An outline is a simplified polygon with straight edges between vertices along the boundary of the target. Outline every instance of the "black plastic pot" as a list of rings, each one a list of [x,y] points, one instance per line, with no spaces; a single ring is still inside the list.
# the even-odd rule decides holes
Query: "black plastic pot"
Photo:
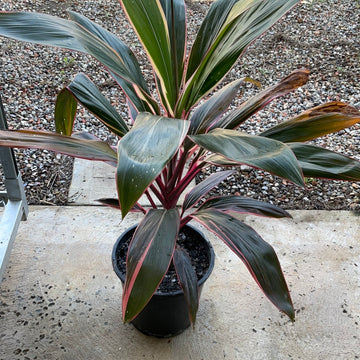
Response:
[[[186,301],[182,290],[164,293],[157,291],[146,306],[132,322],[133,325],[144,334],[157,337],[171,337],[179,334],[189,327],[190,323]],[[209,266],[205,274],[198,280],[199,294],[201,294],[202,287],[204,283],[210,275],[214,266],[214,252],[212,246],[205,238],[202,233],[190,225],[185,225],[186,231],[193,240],[202,242],[205,246]],[[132,236],[137,226],[133,226],[120,236],[114,246],[112,256],[112,260],[114,271],[120,279],[123,285],[125,281],[125,273],[120,270],[118,262],[119,256],[119,244],[128,241]]]

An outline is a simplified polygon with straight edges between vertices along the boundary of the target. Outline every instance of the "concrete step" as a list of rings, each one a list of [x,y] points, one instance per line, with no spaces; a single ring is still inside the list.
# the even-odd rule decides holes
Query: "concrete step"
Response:
[[[193,359],[221,360],[277,360],[300,359],[352,360],[360,357],[360,218],[349,212],[303,211],[292,211],[293,219],[275,220],[245,215],[244,220],[254,228],[276,249],[288,283],[296,311],[296,322],[292,323],[277,311],[258,288],[243,264],[220,240],[200,227],[212,243],[216,254],[215,269],[203,289],[196,326],[171,339],[155,339],[141,334],[130,325],[123,325],[121,321],[121,284],[111,268],[111,253],[114,242],[125,229],[139,221],[139,214],[131,213],[122,222],[119,211],[105,207],[83,206],[53,207],[31,206],[27,222],[21,223],[0,291],[0,359],[47,359],[108,360],[129,359],[186,360]]]
[[[73,205],[100,205],[96,200],[102,198],[117,198],[116,183],[115,184],[116,169],[113,167],[103,162],[98,162],[79,159],[75,159],[74,163],[73,176],[69,191],[68,202]],[[145,195],[138,200],[142,206],[150,206],[150,203]],[[179,201],[179,205],[184,200],[184,192]],[[187,188],[188,192],[195,183],[194,182]],[[158,201],[154,202],[159,205]]]

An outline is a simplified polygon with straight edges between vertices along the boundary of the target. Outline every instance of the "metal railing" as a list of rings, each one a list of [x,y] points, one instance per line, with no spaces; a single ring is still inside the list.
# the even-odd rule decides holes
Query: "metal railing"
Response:
[[[21,220],[26,220],[28,213],[28,208],[23,185],[16,163],[14,153],[12,149],[0,146],[0,159],[5,179],[5,191],[0,191],[0,207],[2,203],[5,207],[4,210],[1,214],[0,221],[0,282],[1,282],[6,266],[8,262],[17,231]],[[8,129],[3,105],[0,95],[0,130]]]

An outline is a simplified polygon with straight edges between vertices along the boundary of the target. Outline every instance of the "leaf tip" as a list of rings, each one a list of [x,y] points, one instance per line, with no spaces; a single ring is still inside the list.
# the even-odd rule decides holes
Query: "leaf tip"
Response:
[[[295,312],[291,299],[289,298],[285,306],[280,309],[281,312],[288,316],[288,317],[291,321],[293,324],[295,321]]]
[[[287,315],[293,324],[295,321],[295,313],[293,308],[292,307],[291,311],[286,313],[286,314]]]

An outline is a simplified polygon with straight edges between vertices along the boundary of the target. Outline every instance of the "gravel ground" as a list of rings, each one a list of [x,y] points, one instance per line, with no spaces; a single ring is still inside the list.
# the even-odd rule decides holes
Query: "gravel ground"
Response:
[[[305,67],[311,70],[310,82],[298,91],[274,102],[255,116],[241,128],[253,135],[269,126],[311,107],[333,100],[344,101],[360,109],[360,1],[356,0],[309,0],[303,2],[293,10],[279,23],[254,43],[225,80],[226,82],[239,77],[248,76],[260,81],[264,87],[271,85],[295,69]],[[111,79],[96,62],[84,55],[0,38],[0,88],[10,128],[54,129],[53,116],[55,96],[78,72],[85,72],[100,88],[122,115],[126,118],[126,110],[123,97]],[[258,171],[243,169],[218,188],[218,193],[235,193],[269,201],[288,209],[360,209],[360,183],[307,179],[307,189],[301,189],[278,178]],[[72,171],[72,158],[36,150],[20,150],[16,153],[30,204],[65,204]],[[19,0],[15,2],[6,0],[0,6],[0,10],[40,11],[55,15],[66,17],[65,9],[69,8],[79,12],[98,22],[104,27],[115,33],[128,44],[137,56],[143,53],[116,0],[88,1],[41,1]],[[360,159],[360,126],[358,125],[333,135],[321,138],[316,143],[329,149]],[[75,130],[88,130],[100,137],[114,143],[114,137],[85,110],[80,108]],[[189,37],[191,41],[209,5],[205,2],[188,3]],[[243,93],[234,103],[234,107],[259,90],[247,85]],[[145,74],[151,75],[145,63],[141,65]]]

